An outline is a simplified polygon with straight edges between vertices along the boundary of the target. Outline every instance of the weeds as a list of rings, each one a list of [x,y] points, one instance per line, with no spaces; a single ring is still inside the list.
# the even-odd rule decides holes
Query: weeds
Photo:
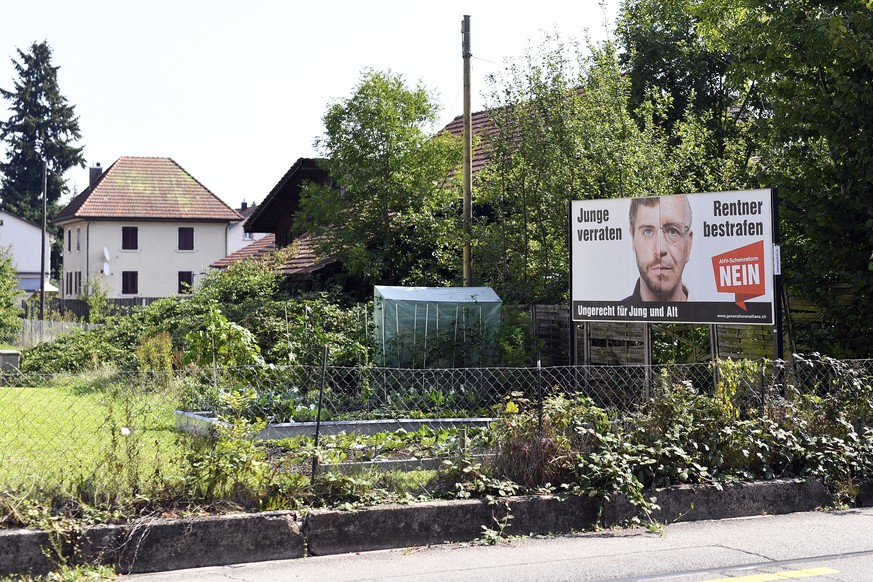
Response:
[[[192,449],[188,456],[189,470],[185,478],[186,488],[194,499],[211,503],[218,499],[227,499],[248,504],[259,496],[269,483],[270,468],[266,462],[266,452],[256,442],[257,435],[266,426],[266,422],[259,419],[251,420],[244,414],[248,403],[257,396],[252,389],[236,388],[220,394],[219,399],[223,411],[214,425],[215,434],[210,437],[192,439]]]
[[[483,532],[480,540],[482,544],[493,545],[506,539],[508,529],[513,518],[511,511],[510,498],[518,493],[522,489],[519,485],[510,480],[496,478],[483,471],[481,464],[476,464],[464,459],[458,467],[447,461],[447,469],[456,471],[457,477],[455,485],[457,497],[464,499],[472,497],[483,498],[491,509],[492,524],[481,524]]]
[[[512,531],[512,499],[515,495],[548,491],[607,500],[619,495],[635,506],[641,523],[657,530],[655,489],[682,483],[705,484],[785,477],[821,477],[834,493],[838,503],[851,504],[861,482],[873,476],[873,437],[870,380],[855,363],[819,359],[800,360],[793,382],[778,386],[766,384],[766,363],[755,365],[719,362],[701,382],[684,381],[665,373],[653,383],[652,399],[630,412],[603,407],[580,392],[555,393],[539,403],[514,392],[492,411],[498,417],[488,429],[395,431],[368,435],[342,434],[323,438],[318,448],[305,437],[265,443],[256,437],[268,420],[256,413],[272,387],[279,397],[305,404],[308,391],[293,393],[291,384],[256,383],[257,378],[272,378],[270,370],[241,368],[220,376],[209,369],[206,381],[173,377],[167,385],[140,372],[126,376],[108,367],[80,376],[54,377],[52,388],[2,388],[15,405],[42,397],[71,399],[76,405],[65,408],[80,430],[92,420],[101,439],[74,462],[61,487],[48,490],[15,481],[0,496],[0,527],[39,527],[52,533],[52,549],[60,568],[73,566],[78,532],[91,523],[118,522],[148,515],[317,507],[358,507],[384,502],[406,503],[435,498],[480,498],[488,504],[492,516],[482,527],[481,543],[499,543]],[[209,403],[220,419],[210,436],[180,435],[176,441],[166,402],[181,398]],[[440,471],[402,474],[363,470],[351,475],[330,470],[338,462],[433,458],[450,460]],[[165,337],[140,354],[144,360],[167,352]],[[432,389],[418,396],[440,409],[449,402]],[[305,467],[315,456],[323,468],[313,480]],[[16,426],[14,409],[5,408],[4,426]],[[7,445],[4,459],[23,456]],[[85,406],[100,413],[93,420],[84,415]],[[471,461],[472,454],[489,454],[483,463]],[[448,399],[465,393],[457,389]]]
[[[58,569],[45,576],[32,576],[0,577],[0,582],[79,582],[112,580],[116,578],[116,574],[114,570],[111,566],[65,566]]]

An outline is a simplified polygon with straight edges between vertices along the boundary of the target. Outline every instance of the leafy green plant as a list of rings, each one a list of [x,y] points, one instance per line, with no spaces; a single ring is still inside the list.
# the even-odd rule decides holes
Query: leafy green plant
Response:
[[[401,459],[451,458],[469,454],[485,453],[492,442],[490,430],[482,428],[444,428],[436,429],[424,426],[412,432],[403,430],[380,432],[373,434],[363,434],[344,432],[334,435],[320,435],[320,449],[316,452],[312,437],[295,437],[278,441],[275,445],[292,454],[298,454],[303,458],[309,458],[313,455],[319,455],[319,463],[334,463],[347,461],[360,462]]]
[[[722,414],[728,418],[739,419],[743,408],[747,407],[749,399],[747,394],[749,379],[759,378],[762,373],[762,367],[767,363],[744,359],[733,360],[717,359],[712,365],[716,378],[714,397],[721,409]]]
[[[172,341],[169,332],[159,332],[153,335],[141,338],[136,347],[136,357],[139,367],[141,379],[144,386],[155,385],[165,389],[170,385],[172,379],[174,358],[172,348]]]
[[[231,367],[263,364],[259,348],[251,332],[238,324],[231,322],[222,313],[217,303],[212,302],[209,306],[199,328],[186,335],[187,348],[185,352],[185,362],[194,364],[200,367],[214,367],[219,366]]]
[[[20,310],[16,300],[18,293],[17,287],[16,268],[12,258],[11,247],[1,247],[0,252],[0,339],[5,341],[14,337],[20,330]]]
[[[120,347],[108,341],[104,333],[82,332],[73,332],[59,338],[52,342],[44,342],[22,351],[21,358],[21,370],[28,372],[53,373],[68,372],[78,372],[96,369],[106,362],[122,356]]]
[[[270,335],[269,347],[265,352],[266,357],[277,364],[320,365],[323,354],[323,348],[326,344],[331,346],[328,356],[328,365],[365,365],[371,361],[370,349],[367,344],[369,321],[365,313],[369,307],[367,303],[344,309],[324,293],[307,295],[291,300],[271,305],[269,317],[265,311],[258,327],[261,337]]]
[[[87,307],[87,318],[89,323],[96,324],[102,323],[109,317],[111,309],[108,299],[108,289],[102,274],[88,276],[84,284],[81,293],[76,297],[80,300],[84,302]]]
[[[565,489],[576,494],[609,499],[616,493],[622,493],[628,501],[642,511],[648,522],[653,525],[652,511],[658,508],[654,498],[646,496],[644,483],[636,476],[640,468],[652,464],[656,461],[650,456],[653,451],[647,447],[628,442],[620,435],[613,432],[600,433],[590,428],[584,430],[593,442],[592,450],[574,457],[573,481],[565,485]]]
[[[544,344],[533,332],[532,323],[529,315],[520,309],[504,305],[502,311],[502,319],[500,329],[497,338],[497,346],[501,365],[509,367],[521,367],[535,365],[537,354]]]
[[[591,428],[596,432],[610,431],[611,427],[606,411],[598,407],[589,398],[558,395],[546,398],[540,410],[533,401],[527,399],[520,393],[513,393],[512,399],[507,401],[495,426],[495,468],[502,474],[527,487],[536,487],[567,482],[573,469],[574,456],[586,452],[592,444],[585,429]]]
[[[505,538],[513,518],[509,498],[520,491],[521,487],[512,480],[493,477],[483,470],[481,464],[474,463],[467,459],[462,459],[460,464],[456,466],[448,460],[447,467],[455,471],[457,476],[455,485],[457,497],[461,498],[480,497],[486,500],[492,512],[492,524],[482,524],[482,543],[489,545],[494,545]]]
[[[266,454],[256,441],[257,434],[267,425],[262,420],[250,420],[246,413],[247,405],[257,397],[253,389],[239,389],[235,388],[219,394],[220,413],[214,427],[215,435],[192,439],[192,448],[188,458],[189,471],[185,477],[187,489],[193,499],[200,499],[210,502],[220,499],[236,500],[245,503],[262,495],[270,481],[270,468],[266,461]]]

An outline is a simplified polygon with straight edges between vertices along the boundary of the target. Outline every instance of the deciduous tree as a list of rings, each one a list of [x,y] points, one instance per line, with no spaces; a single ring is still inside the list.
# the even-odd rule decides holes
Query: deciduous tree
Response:
[[[615,50],[610,45],[579,50],[565,45],[559,38],[550,36],[538,48],[530,50],[520,61],[510,62],[503,75],[493,78],[489,104],[495,131],[485,138],[492,153],[490,165],[477,179],[476,201],[485,209],[475,226],[474,271],[482,282],[493,286],[504,301],[554,303],[565,302],[568,289],[567,209],[570,200],[670,193],[671,174],[663,132],[651,122],[651,108],[642,114],[649,122],[638,125],[629,112],[630,85],[620,71]]]
[[[617,37],[623,49],[620,56],[622,68],[631,83],[629,106],[635,113],[646,101],[661,100],[662,106],[655,110],[654,121],[668,132],[668,143],[677,150],[674,155],[687,188],[685,192],[737,189],[753,184],[755,166],[749,161],[757,155],[758,120],[766,116],[765,105],[758,84],[735,68],[739,59],[735,48],[723,43],[712,43],[704,36],[705,23],[699,0],[624,0],[617,26]]]
[[[433,135],[432,130],[438,111],[433,98],[422,85],[410,89],[402,77],[393,73],[366,70],[351,96],[330,106],[323,118],[326,133],[315,141],[335,186],[310,185],[304,189],[297,227],[321,236],[321,251],[338,258],[347,272],[366,284],[437,284],[452,274],[439,270],[439,257],[444,253],[451,256],[453,244],[447,237],[456,221],[453,205],[460,195],[451,178],[460,160],[460,142],[446,135]]]
[[[873,19],[873,3],[868,0],[803,0],[775,5],[767,0],[707,0],[700,2],[701,26],[711,47],[725,47],[739,57],[731,70],[759,86],[768,108],[768,115],[761,121],[767,148],[762,150],[763,175],[769,184],[780,186],[786,280],[793,295],[814,300],[823,311],[823,324],[807,331],[825,333],[814,347],[836,355],[870,356],[873,347],[873,239]]]

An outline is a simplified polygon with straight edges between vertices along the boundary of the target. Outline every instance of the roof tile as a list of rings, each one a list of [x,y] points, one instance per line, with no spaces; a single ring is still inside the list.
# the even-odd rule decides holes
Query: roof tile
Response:
[[[317,254],[315,240],[312,236],[305,234],[294,240],[290,247],[290,252],[281,264],[276,265],[277,272],[287,275],[305,278],[320,269],[336,262],[333,257],[321,257]],[[259,240],[254,242],[224,258],[211,264],[210,267],[220,269],[226,268],[232,264],[249,259],[261,259],[276,250],[275,235],[269,234]]]
[[[170,158],[146,157],[121,157],[101,175],[99,179],[71,201],[52,221],[56,223],[77,219],[89,219],[190,220],[228,222],[241,220],[241,216]]]

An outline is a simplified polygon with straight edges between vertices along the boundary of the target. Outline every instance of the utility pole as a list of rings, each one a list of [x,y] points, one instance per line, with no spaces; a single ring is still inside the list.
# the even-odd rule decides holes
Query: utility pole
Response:
[[[470,287],[473,283],[471,250],[472,230],[472,132],[470,88],[470,15],[464,15],[462,23],[463,88],[463,125],[464,129],[463,138],[464,143],[463,162],[463,226],[464,232],[463,261],[463,270],[464,286]]]
[[[45,274],[46,270],[45,259],[45,244],[47,216],[47,160],[44,159],[43,194],[42,224],[41,243],[41,248],[40,287],[40,340],[43,340],[43,329],[45,316]]]

